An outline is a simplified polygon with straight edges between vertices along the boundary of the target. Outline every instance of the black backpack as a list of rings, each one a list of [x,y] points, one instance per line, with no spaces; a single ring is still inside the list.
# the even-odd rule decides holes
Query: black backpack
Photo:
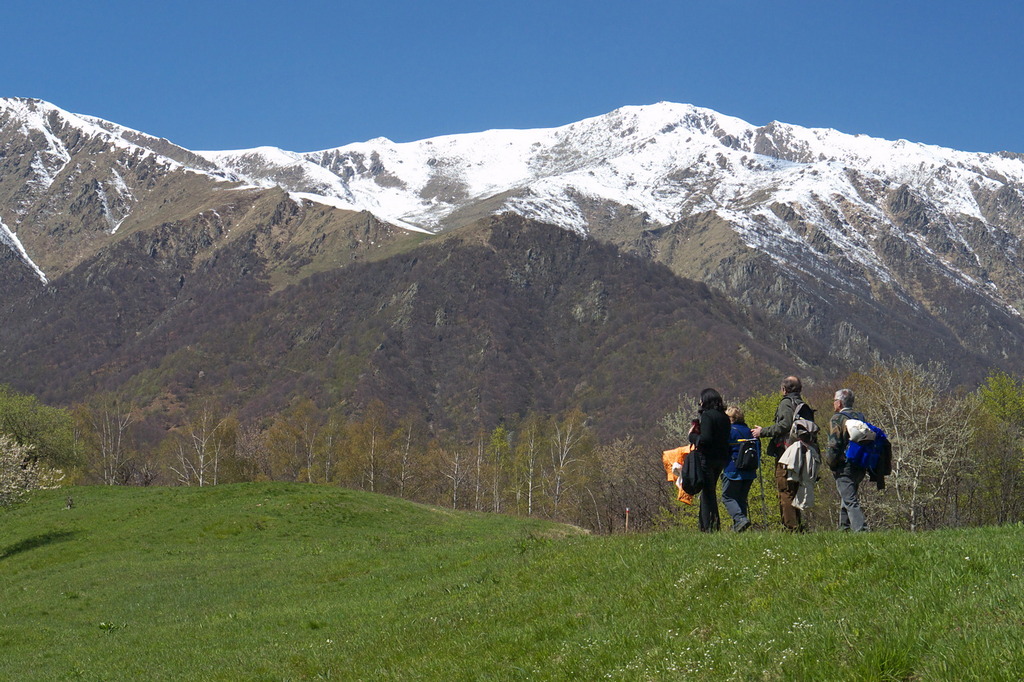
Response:
[[[757,439],[744,439],[739,441],[739,450],[736,459],[735,470],[744,472],[757,470],[759,466],[759,443]]]
[[[681,481],[681,487],[683,491],[691,495],[695,495],[703,491],[705,484],[703,461],[703,455],[695,451],[687,455],[683,463],[680,475]]]
[[[806,403],[801,401],[796,404],[794,408],[794,421],[798,419],[805,419],[813,422],[816,410],[812,408]]]

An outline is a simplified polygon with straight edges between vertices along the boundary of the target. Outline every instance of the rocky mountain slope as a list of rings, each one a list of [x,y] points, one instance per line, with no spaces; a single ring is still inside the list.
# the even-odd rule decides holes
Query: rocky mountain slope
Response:
[[[6,381],[58,404],[83,399],[96,392],[127,392],[148,405],[168,404],[172,412],[157,418],[175,424],[177,406],[211,397],[252,418],[275,412],[297,396],[310,397],[323,406],[350,405],[353,410],[377,398],[399,414],[419,415],[435,426],[470,433],[527,412],[557,413],[575,404],[593,416],[597,430],[610,437],[636,428],[650,434],[659,418],[674,408],[680,396],[698,391],[709,378],[730,395],[767,387],[798,366],[778,346],[786,331],[743,310],[701,284],[679,278],[660,265],[551,226],[508,215],[463,228],[390,257],[313,274],[298,283],[274,291],[267,272],[273,263],[252,240],[232,240],[201,256],[203,244],[163,233],[121,241],[98,258],[62,276],[56,284],[17,299],[6,310],[7,323],[0,330],[0,361]],[[152,255],[154,240],[174,245]]]
[[[274,254],[275,265],[288,280],[304,272],[338,266],[380,250],[406,232],[387,226],[369,214],[339,210],[325,204],[294,199],[278,188],[259,188],[225,180],[225,174],[198,155],[165,141],[97,119],[74,115],[39,100],[0,99],[0,247],[19,255],[45,285],[132,235],[162,230],[182,233],[186,239],[213,241],[252,237],[251,230],[272,226],[271,234],[260,245]]]
[[[610,410],[615,392],[638,390],[595,375],[626,376],[595,364],[613,359],[661,397],[682,381],[743,387],[734,369],[755,383],[786,370],[817,376],[840,373],[896,353],[946,361],[966,380],[996,366],[1018,371],[1024,366],[1024,271],[1020,241],[1024,230],[1024,157],[1012,154],[978,154],[772,123],[761,127],[692,106],[665,103],[624,109],[559,128],[457,135],[401,144],[382,139],[304,154],[266,148],[228,152],[200,152],[36,100],[0,99],[0,356],[5,380],[54,399],[75,400],[93,390],[170,377],[190,391],[185,374],[220,375],[201,356],[226,364],[252,404],[301,390],[339,401],[374,395],[429,410],[437,419],[568,403],[581,396]],[[663,288],[683,313],[675,333],[634,315]],[[506,398],[482,399],[479,373],[497,364],[515,381],[497,383]],[[641,278],[612,295],[606,285],[621,260]],[[532,258],[545,263],[543,295],[525,285]],[[569,351],[591,337],[603,339],[596,358]],[[301,349],[315,347],[334,369],[315,369]],[[525,332],[492,319],[491,308],[510,312]],[[296,316],[305,306],[326,316],[311,328]],[[445,373],[444,366],[476,369],[450,372],[451,386],[424,378]],[[642,368],[647,361],[667,373],[664,382]],[[333,299],[317,298],[321,286],[342,291]],[[281,339],[272,351],[260,345],[263,337]],[[374,296],[364,297],[364,282],[378,282]],[[686,366],[667,370],[660,357]],[[301,360],[283,361],[297,347]]]
[[[225,172],[257,184],[272,184],[370,211],[394,224],[444,231],[486,213],[508,210],[599,238],[669,265],[676,273],[700,280],[743,304],[799,326],[832,347],[835,361],[863,364],[875,355],[907,351],[921,358],[955,358],[965,352],[972,372],[998,359],[1019,361],[1024,285],[1021,239],[1024,228],[1024,156],[1017,154],[975,154],[902,141],[895,142],[775,123],[760,127],[693,106],[663,103],[646,107],[630,107],[554,130],[492,131],[399,144],[380,139],[321,152],[287,155],[267,149],[202,154]]]

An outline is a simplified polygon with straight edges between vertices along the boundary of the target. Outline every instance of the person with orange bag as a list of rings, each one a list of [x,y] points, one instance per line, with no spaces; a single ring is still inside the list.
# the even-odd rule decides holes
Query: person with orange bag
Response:
[[[699,529],[703,532],[714,532],[720,530],[717,489],[718,480],[724,468],[730,459],[731,450],[730,446],[731,424],[725,413],[725,404],[720,394],[714,388],[706,388],[700,394],[699,419],[690,430],[688,440],[696,449],[695,456],[699,457],[703,475],[703,487],[700,493]]]

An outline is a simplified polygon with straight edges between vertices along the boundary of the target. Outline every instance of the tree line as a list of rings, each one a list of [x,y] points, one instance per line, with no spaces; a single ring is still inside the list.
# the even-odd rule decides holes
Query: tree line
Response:
[[[72,412],[82,458],[81,481],[109,485],[147,485],[160,484],[201,486],[250,481],[294,481],[339,485],[462,510],[503,513],[563,520],[607,532],[619,525],[616,511],[629,497],[645,494],[653,508],[663,497],[657,472],[638,465],[646,452],[630,438],[607,444],[598,443],[589,418],[577,408],[558,415],[530,414],[466,436],[439,432],[417,417],[395,418],[381,401],[373,401],[357,416],[347,416],[336,410],[321,409],[308,399],[299,400],[278,414],[261,421],[242,421],[213,401],[203,401],[190,409],[185,424],[169,433],[155,448],[138,447],[133,428],[141,419],[141,410],[134,403],[107,395],[76,407]]]
[[[547,518],[572,523],[600,532],[618,532],[628,528],[640,530],[668,525],[696,525],[696,510],[679,503],[662,469],[660,451],[680,444],[696,411],[697,386],[652,431],[600,442],[592,420],[578,408],[557,414],[528,413],[470,434],[442,432],[418,416],[396,416],[379,400],[354,415],[299,399],[280,413],[245,421],[213,399],[199,400],[187,409],[185,419],[155,442],[141,435],[146,411],[124,396],[105,394],[67,409],[49,407],[0,387],[0,433],[8,436],[6,451],[17,444],[21,460],[39,461],[56,473],[43,479],[110,485],[207,485],[272,480],[334,484],[457,509]],[[949,373],[939,364],[919,364],[903,357],[833,382],[805,388],[805,399],[815,407],[831,406],[831,394],[840,386],[854,390],[858,409],[889,434],[893,444],[893,471],[883,491],[865,484],[861,500],[875,527],[915,530],[1021,522],[1024,513],[1024,379],[995,371],[973,390],[951,387]],[[751,512],[756,524],[771,528],[775,522],[777,498],[769,471],[774,462],[764,462],[761,477],[768,485],[751,490]],[[818,482],[817,504],[808,517],[811,527],[835,528],[838,500],[828,472]],[[762,394],[731,401],[744,409],[749,424],[771,424],[779,395]],[[829,411],[819,409],[815,419],[827,433]]]

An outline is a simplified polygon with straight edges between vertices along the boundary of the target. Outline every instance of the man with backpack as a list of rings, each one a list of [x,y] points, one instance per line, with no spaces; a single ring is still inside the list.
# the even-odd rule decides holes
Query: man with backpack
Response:
[[[865,531],[869,530],[865,516],[859,502],[858,489],[868,470],[849,461],[846,456],[850,441],[850,435],[847,429],[847,421],[853,419],[866,422],[864,415],[853,410],[854,396],[852,390],[843,388],[837,391],[834,396],[834,414],[830,421],[830,431],[825,456],[825,462],[833,472],[840,497],[839,529],[850,531]]]
[[[776,411],[773,425],[764,427],[756,426],[752,429],[753,438],[770,438],[766,453],[777,460],[782,456],[789,444],[788,439],[794,419],[805,419],[814,422],[814,411],[802,400],[802,382],[797,376],[789,376],[784,379],[781,386],[782,397]],[[780,512],[783,525],[790,531],[803,531],[800,509],[792,505],[799,488],[799,483],[789,480],[788,469],[777,462],[775,476],[780,499]]]

